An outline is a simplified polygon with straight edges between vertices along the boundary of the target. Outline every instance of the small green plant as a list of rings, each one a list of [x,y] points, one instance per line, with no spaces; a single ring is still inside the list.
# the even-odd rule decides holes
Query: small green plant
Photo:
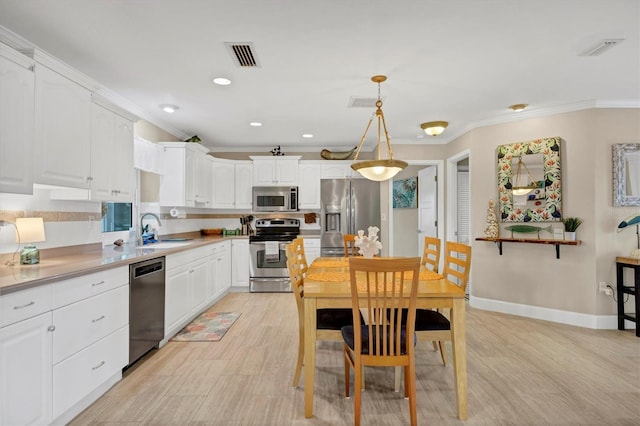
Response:
[[[576,231],[583,222],[583,220],[579,218],[575,217],[567,217],[562,220],[562,221],[564,225],[565,232],[576,232]]]

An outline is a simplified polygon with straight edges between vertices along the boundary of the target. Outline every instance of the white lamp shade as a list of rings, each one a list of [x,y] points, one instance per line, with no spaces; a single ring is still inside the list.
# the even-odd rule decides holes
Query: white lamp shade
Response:
[[[45,234],[43,220],[42,218],[16,218],[16,227],[17,231],[16,236],[16,242],[28,243],[41,242],[45,241]]]

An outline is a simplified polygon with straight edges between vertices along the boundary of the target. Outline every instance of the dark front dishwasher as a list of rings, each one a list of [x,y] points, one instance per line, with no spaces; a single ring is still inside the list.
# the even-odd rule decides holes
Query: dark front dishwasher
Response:
[[[130,336],[129,351],[129,366],[153,348],[158,346],[160,341],[164,338],[165,292],[165,257],[160,257],[130,265],[130,300],[129,323]]]

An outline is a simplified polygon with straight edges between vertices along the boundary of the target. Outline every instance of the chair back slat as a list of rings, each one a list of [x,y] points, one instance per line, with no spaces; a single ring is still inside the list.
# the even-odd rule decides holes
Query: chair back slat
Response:
[[[471,264],[471,246],[460,243],[448,241],[445,244],[445,261],[443,275],[449,280],[461,287],[465,292],[468,284]]]
[[[359,248],[355,246],[355,239],[356,235],[354,234],[344,234],[343,237],[344,249],[345,255],[346,257],[355,256],[359,256]]]
[[[360,311],[366,312],[366,325],[368,340],[368,346],[365,351],[369,358],[378,358],[404,356],[409,349],[413,354],[413,337],[415,317],[415,309],[420,262],[420,258],[368,259],[361,257],[350,258],[350,271],[353,314],[358,321],[354,321],[354,349],[357,354],[362,353],[362,326],[359,320]],[[403,308],[408,309],[408,320],[405,327],[401,321]]]
[[[439,268],[441,245],[441,240],[438,238],[428,236],[424,238],[424,246],[422,258],[421,263],[425,268],[433,271],[437,273]]]

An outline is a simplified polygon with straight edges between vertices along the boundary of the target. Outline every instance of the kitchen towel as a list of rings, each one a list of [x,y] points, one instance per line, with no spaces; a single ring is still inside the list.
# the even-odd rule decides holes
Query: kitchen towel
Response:
[[[265,254],[264,256],[265,262],[272,263],[279,262],[280,258],[279,241],[266,241],[265,244]]]

